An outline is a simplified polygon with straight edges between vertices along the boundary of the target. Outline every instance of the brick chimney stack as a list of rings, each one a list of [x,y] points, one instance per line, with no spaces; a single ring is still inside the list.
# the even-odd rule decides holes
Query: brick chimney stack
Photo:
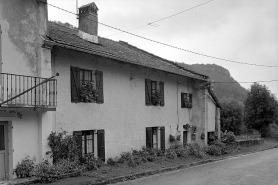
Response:
[[[91,3],[86,5],[85,5],[79,8],[79,30],[80,30],[91,35],[99,36],[98,35],[98,13],[97,15],[98,9],[95,3]]]

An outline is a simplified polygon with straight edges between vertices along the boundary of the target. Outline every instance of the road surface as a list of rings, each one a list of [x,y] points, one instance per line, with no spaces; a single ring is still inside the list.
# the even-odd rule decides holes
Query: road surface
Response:
[[[244,156],[216,162],[203,165],[166,173],[160,174],[139,179],[131,181],[117,183],[117,185],[278,185],[278,149],[276,148],[274,149],[268,150]]]

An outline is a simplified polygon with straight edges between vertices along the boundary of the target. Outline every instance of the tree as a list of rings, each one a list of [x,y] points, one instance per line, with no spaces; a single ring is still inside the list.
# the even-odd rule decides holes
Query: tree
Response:
[[[262,137],[266,137],[269,133],[269,125],[277,120],[278,112],[278,103],[274,96],[271,94],[265,85],[261,85],[257,83],[254,83],[251,87],[251,88],[247,93],[247,98],[245,102],[245,121],[244,119],[246,126],[250,129],[254,129],[260,132]]]
[[[243,103],[232,99],[228,99],[230,100],[222,100],[221,102],[222,108],[220,116],[221,115],[220,120],[221,118],[221,131],[224,132],[227,130],[227,131],[231,131],[236,135],[240,135],[242,130],[243,120]]]

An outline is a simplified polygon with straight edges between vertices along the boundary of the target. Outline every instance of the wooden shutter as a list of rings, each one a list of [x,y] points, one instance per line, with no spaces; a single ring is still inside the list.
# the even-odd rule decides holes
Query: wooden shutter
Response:
[[[147,79],[145,81],[145,93],[146,105],[152,105],[151,100],[151,93],[152,95],[151,90],[151,80]]]
[[[160,87],[160,91],[162,95],[162,97],[160,105],[163,106],[165,105],[164,94],[164,82],[161,82],[159,83]]]
[[[105,139],[104,130],[97,130],[97,137],[98,153],[98,158],[102,159],[101,160],[105,161]]]
[[[103,84],[103,72],[101,71],[97,71],[96,69],[95,73],[96,81],[96,86],[98,90],[98,94],[97,103],[104,103],[104,99]]]
[[[152,144],[153,142],[152,141],[152,136],[153,138],[152,134],[153,136],[152,132],[152,128],[151,127],[147,127],[146,130],[146,147],[148,148],[152,148]]]
[[[185,99],[185,93],[181,93],[181,108],[185,108],[184,97]]]
[[[160,145],[161,149],[161,150],[165,150],[165,127],[160,127],[160,137],[161,147]]]
[[[73,134],[76,138],[76,142],[78,147],[80,151],[80,155],[82,152],[82,131],[74,131]]]
[[[80,86],[80,69],[77,67],[72,67],[70,68],[71,72],[71,102],[79,102],[80,100],[79,92]]]

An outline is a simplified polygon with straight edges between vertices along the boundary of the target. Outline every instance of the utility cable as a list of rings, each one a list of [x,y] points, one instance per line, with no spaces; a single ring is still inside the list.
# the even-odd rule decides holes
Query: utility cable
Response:
[[[222,58],[213,56],[200,53],[193,51],[187,50],[179,47],[164,43],[154,40],[138,35],[120,29],[103,23],[86,18],[88,20],[92,20],[90,21],[96,22],[99,24],[122,32],[139,38],[155,43],[166,46],[176,49],[180,50],[197,55],[209,58],[220,60],[228,62],[242,64],[255,66],[266,67],[278,67],[278,66],[265,65],[240,62],[232,60]],[[51,4],[47,3],[50,7],[51,6],[61,10],[77,16],[77,14],[61,8]]]
[[[204,3],[198,5],[182,11],[166,17],[146,24],[141,26],[137,27],[127,30],[127,31],[131,31],[144,27],[153,25],[155,23],[168,19],[175,16],[183,13],[196,8],[206,4],[213,1],[214,0],[209,0],[211,1],[208,1]],[[122,33],[123,32],[117,32],[119,33],[110,34],[112,35],[107,35],[107,37],[115,35]]]
[[[260,81],[246,82],[236,82],[238,81],[230,82],[223,82],[225,81],[221,82],[210,82],[213,83],[252,83],[265,82],[278,82],[278,80],[270,80],[268,81]]]

